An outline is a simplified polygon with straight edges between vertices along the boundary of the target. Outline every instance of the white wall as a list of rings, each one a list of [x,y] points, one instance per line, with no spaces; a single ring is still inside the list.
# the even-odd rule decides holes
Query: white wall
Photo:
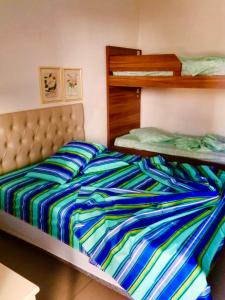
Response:
[[[225,0],[163,0],[140,0],[140,16],[139,39],[138,47],[142,49],[144,54],[157,53],[174,53],[180,55],[208,55],[212,54],[225,55]],[[144,89],[142,96],[142,126],[155,126],[174,131],[178,131],[186,133],[199,134],[207,132],[216,132],[225,135],[225,90],[216,90],[166,89],[157,90],[149,89]]]
[[[42,106],[40,100],[38,70],[38,66],[52,66],[81,67],[83,71],[83,95],[85,108],[86,130],[86,139],[102,142],[106,142],[106,97],[105,74],[105,45],[112,45],[136,47],[138,34],[138,8],[136,0],[34,0],[0,0],[0,7],[0,113],[37,108]]]
[[[106,98],[105,75],[105,48],[106,44],[131,47],[139,47],[146,53],[173,53],[190,55],[207,54],[225,54],[225,0],[98,0],[0,0],[0,113],[16,111],[47,106],[40,103],[38,70],[39,65],[46,65],[72,67],[81,67],[83,71],[83,87],[87,139],[102,142],[106,142]],[[144,89],[142,99],[142,126],[157,126],[171,130],[192,133],[217,132],[225,135],[225,91],[206,90]],[[140,6],[140,17],[138,6]]]

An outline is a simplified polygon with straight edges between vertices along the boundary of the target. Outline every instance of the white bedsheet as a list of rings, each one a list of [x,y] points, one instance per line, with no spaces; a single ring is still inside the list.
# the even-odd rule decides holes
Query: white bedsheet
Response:
[[[225,164],[225,153],[219,152],[196,152],[178,149],[176,147],[169,145],[161,144],[163,145],[155,144],[141,143],[137,138],[130,134],[128,134],[123,136],[116,138],[115,142],[115,146],[130,148],[134,149],[150,151],[159,153],[164,154],[186,157],[213,162],[223,164]]]

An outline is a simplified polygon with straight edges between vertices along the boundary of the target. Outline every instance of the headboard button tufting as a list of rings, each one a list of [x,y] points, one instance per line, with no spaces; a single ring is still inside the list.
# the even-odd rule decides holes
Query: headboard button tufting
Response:
[[[47,156],[54,153],[65,143],[69,141],[69,139],[84,139],[83,119],[83,107],[81,103],[58,107],[53,107],[28,111],[5,114],[0,115],[0,138],[2,142],[0,146],[0,175],[12,171],[30,164],[43,160]],[[76,124],[79,124],[79,128],[76,128]]]

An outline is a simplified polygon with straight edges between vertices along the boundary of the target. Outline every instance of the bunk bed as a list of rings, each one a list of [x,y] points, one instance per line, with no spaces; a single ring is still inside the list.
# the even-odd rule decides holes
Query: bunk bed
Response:
[[[107,119],[108,145],[111,150],[119,151],[147,156],[151,156],[156,154],[156,152],[116,146],[114,143],[116,138],[128,134],[131,129],[140,128],[141,94],[142,88],[193,88],[216,89],[221,89],[225,88],[225,75],[203,75],[194,76],[182,75],[182,64],[179,58],[174,54],[146,55],[142,55],[141,49],[133,49],[120,47],[106,46],[106,63],[107,85]],[[196,164],[201,162],[210,163],[206,160],[192,158],[183,156],[171,155],[161,153],[165,157],[170,160],[189,162]],[[213,163],[213,165],[225,168],[225,163]]]

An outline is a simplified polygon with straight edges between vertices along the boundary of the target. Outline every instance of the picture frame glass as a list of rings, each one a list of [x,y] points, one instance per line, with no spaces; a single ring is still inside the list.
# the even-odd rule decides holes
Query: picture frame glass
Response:
[[[46,103],[60,101],[62,100],[61,89],[61,82],[60,84],[61,78],[61,73],[60,68],[52,67],[41,67],[40,70],[41,91],[42,102]]]
[[[65,100],[70,100],[81,99],[82,97],[82,90],[81,73],[81,69],[64,69],[64,76],[63,74],[64,80],[64,96]]]

